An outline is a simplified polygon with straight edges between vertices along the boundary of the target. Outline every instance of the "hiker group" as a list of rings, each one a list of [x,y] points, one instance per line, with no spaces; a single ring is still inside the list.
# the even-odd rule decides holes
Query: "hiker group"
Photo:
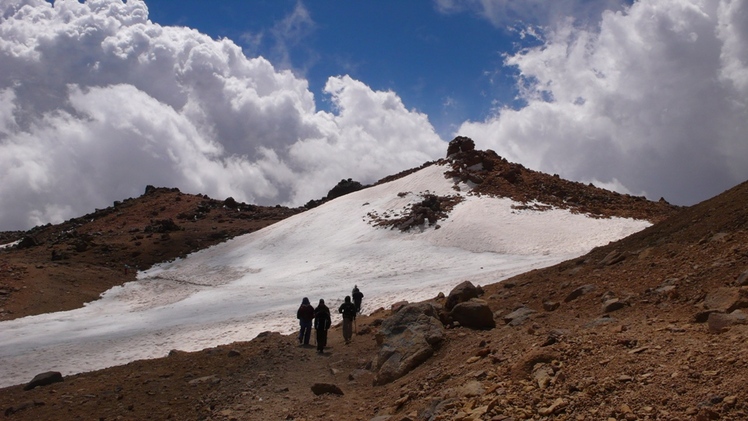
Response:
[[[317,353],[322,353],[327,344],[327,332],[330,328],[332,324],[331,316],[329,308],[325,304],[324,299],[320,299],[316,308],[312,306],[308,298],[304,297],[300,306],[297,312],[297,319],[299,319],[300,329],[298,340],[301,345],[309,345],[312,327],[316,332],[316,343]],[[363,296],[357,286],[354,286],[351,296],[346,296],[343,302],[338,309],[338,313],[342,314],[343,324],[343,337],[346,344],[350,344],[352,338],[356,316],[361,310],[361,304]],[[350,300],[352,295],[353,301]]]

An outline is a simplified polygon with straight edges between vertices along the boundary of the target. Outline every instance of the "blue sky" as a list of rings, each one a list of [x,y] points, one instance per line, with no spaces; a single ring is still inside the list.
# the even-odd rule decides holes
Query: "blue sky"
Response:
[[[468,119],[477,120],[486,118],[492,109],[503,104],[512,105],[516,96],[514,80],[516,70],[503,66],[504,52],[515,51],[532,40],[523,40],[511,28],[495,26],[474,12],[444,13],[432,1],[346,1],[302,2],[294,0],[259,1],[224,0],[215,5],[209,2],[194,0],[178,1],[152,0],[147,2],[152,20],[163,25],[180,25],[194,28],[215,38],[230,38],[240,45],[248,56],[264,56],[281,69],[288,68],[308,80],[320,108],[329,109],[329,103],[321,91],[329,76],[347,74],[376,90],[391,90],[397,92],[408,109],[416,109],[427,114],[431,123],[444,138],[449,137],[459,124]]]
[[[705,200],[748,179],[748,2],[735,0],[537,0],[326,1],[6,0],[0,3],[0,183],[0,230],[22,229],[79,216],[143,192],[146,185],[176,187],[183,191],[265,205],[299,206],[323,196],[343,178],[368,183],[445,156],[447,142],[457,135],[471,136],[479,149],[487,149],[532,169],[629,194],[686,206]]]

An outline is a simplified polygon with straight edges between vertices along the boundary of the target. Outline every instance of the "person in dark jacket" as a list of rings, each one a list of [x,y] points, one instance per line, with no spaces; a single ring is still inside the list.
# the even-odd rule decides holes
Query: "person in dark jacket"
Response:
[[[327,342],[327,334],[328,330],[331,326],[331,318],[329,309],[325,304],[323,299],[320,299],[318,305],[314,311],[314,327],[316,331],[317,347],[317,352],[322,355]]]
[[[346,296],[343,303],[339,308],[339,313],[341,313],[343,318],[343,334],[346,345],[350,343],[352,335],[352,326],[354,321],[356,317],[356,309],[355,305],[351,301],[350,296]]]
[[[356,284],[354,287],[352,291],[352,298],[356,308],[356,313],[361,313],[361,307],[362,299],[364,296],[364,294],[360,292]]]
[[[297,311],[297,319],[299,319],[300,327],[300,331],[298,339],[300,344],[308,345],[310,340],[313,318],[314,320],[314,308],[307,297],[304,297],[301,305]]]

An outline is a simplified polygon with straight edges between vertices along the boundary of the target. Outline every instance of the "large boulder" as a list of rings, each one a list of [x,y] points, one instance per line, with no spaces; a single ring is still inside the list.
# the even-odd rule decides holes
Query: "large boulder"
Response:
[[[52,371],[37,374],[29,383],[24,386],[24,390],[28,391],[41,386],[45,386],[63,381],[63,378],[60,372]]]
[[[474,298],[478,298],[480,292],[479,288],[475,286],[469,281],[464,281],[451,290],[448,296],[445,305],[445,310],[450,311],[459,303],[468,301]]]
[[[377,343],[381,345],[389,338],[396,336],[402,333],[407,329],[414,329],[422,333],[426,338],[429,343],[438,343],[443,339],[444,333],[441,323],[433,323],[432,319],[438,322],[441,310],[441,306],[432,302],[420,302],[406,305],[383,321],[376,336]]]
[[[487,303],[483,300],[474,298],[466,302],[461,302],[454,307],[450,313],[452,320],[456,321],[462,326],[477,329],[493,329],[496,325],[493,315],[493,313]]]
[[[425,303],[409,304],[396,313],[384,320],[376,337],[378,343],[381,347],[376,360],[376,375],[374,383],[380,385],[394,381],[412,370],[432,356],[436,348],[441,344],[445,337],[444,328],[439,320],[440,307],[433,303],[427,302]]]

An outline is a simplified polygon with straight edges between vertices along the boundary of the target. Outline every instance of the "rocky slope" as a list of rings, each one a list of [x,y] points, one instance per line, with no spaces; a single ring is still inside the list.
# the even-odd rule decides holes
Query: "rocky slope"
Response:
[[[167,357],[66,377],[64,381],[24,391],[21,385],[0,390],[0,408],[10,420],[52,419],[317,420],[631,420],[748,420],[748,396],[744,392],[748,369],[744,353],[748,329],[742,309],[748,306],[748,184],[742,184],[710,200],[686,209],[623,195],[618,195],[516,167],[487,152],[472,151],[469,147],[451,152],[456,177],[464,177],[485,194],[505,194],[535,206],[539,193],[556,197],[546,201],[605,216],[624,211],[632,215],[646,215],[658,223],[639,233],[553,267],[529,272],[502,282],[482,286],[478,304],[490,308],[495,327],[469,328],[471,320],[456,323],[457,313],[444,310],[455,303],[449,296],[439,296],[429,303],[384,309],[358,319],[354,343],[344,346],[339,325],[330,332],[330,345],[323,356],[296,343],[295,337],[266,333],[251,341],[190,353],[175,351]],[[381,382],[386,331],[408,310],[441,332],[431,354],[401,377]],[[11,269],[21,280],[6,301],[23,303],[12,316],[22,315],[26,308],[39,308],[23,293],[26,272],[48,271],[47,279],[66,265],[50,262],[52,245],[69,254],[69,265],[81,252],[70,252],[75,243],[49,243],[43,245],[21,250],[0,252],[0,262],[7,262],[12,253],[28,253],[24,269]],[[121,259],[158,240],[139,222],[122,243]],[[123,263],[108,257],[111,266],[86,262],[77,267],[83,275],[89,269],[94,280],[121,271]],[[237,225],[238,220],[226,217],[221,224],[216,218],[202,235]],[[113,213],[110,220],[92,232],[107,233],[123,222]],[[58,282],[59,296],[78,288],[70,281]],[[328,393],[314,394],[314,383],[326,384]],[[162,203],[178,204],[175,197]]]
[[[26,232],[7,232],[0,235],[3,244],[20,241],[17,246],[0,249],[0,320],[8,320],[29,315],[79,308],[86,302],[97,299],[101,293],[114,286],[135,280],[136,270],[149,268],[156,263],[171,260],[236,236],[257,230],[303,210],[280,207],[265,207],[238,203],[231,198],[220,201],[201,195],[184,194],[177,189],[148,187],[142,196],[115,202],[112,206],[60,224],[40,226]]]

